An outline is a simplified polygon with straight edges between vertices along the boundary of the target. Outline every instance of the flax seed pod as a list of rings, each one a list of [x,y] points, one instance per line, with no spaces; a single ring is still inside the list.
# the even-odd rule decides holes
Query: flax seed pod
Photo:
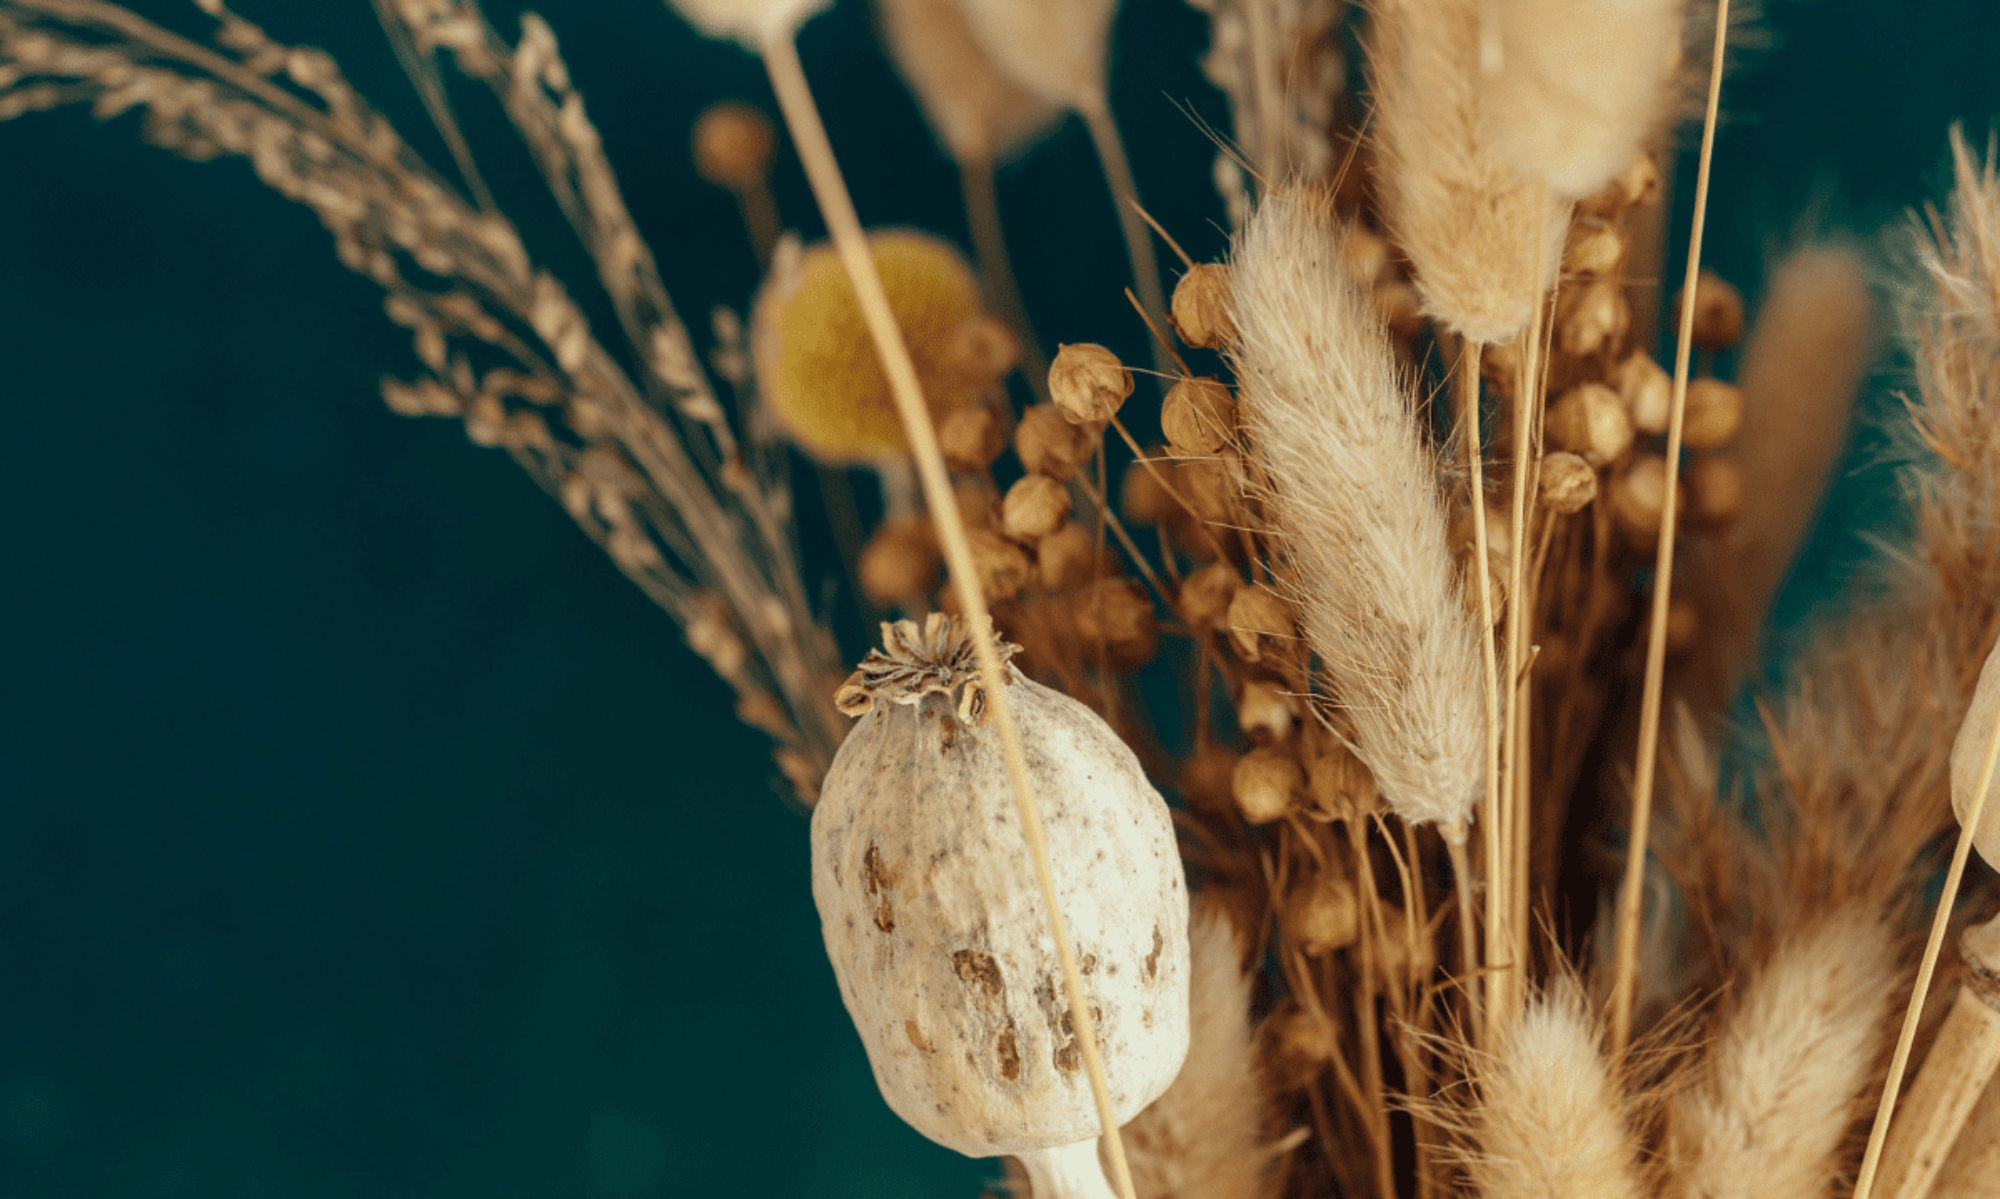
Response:
[[[1089,582],[1070,607],[1079,633],[1088,642],[1104,651],[1111,665],[1119,669],[1131,669],[1150,661],[1157,649],[1153,607],[1147,592],[1137,582],[1122,578],[1101,578]]]
[[[968,406],[952,413],[938,425],[938,438],[949,469],[962,474],[973,474],[989,469],[1007,447],[1009,432],[1006,416],[992,405],[982,403]]]
[[[1575,454],[1561,451],[1548,454],[1543,458],[1539,482],[1539,496],[1542,504],[1558,515],[1569,515],[1581,510],[1594,500],[1598,491],[1597,475],[1585,459]]]
[[[1633,425],[1618,393],[1601,384],[1585,382],[1565,393],[1548,409],[1545,419],[1545,435],[1551,447],[1575,454],[1593,467],[1601,468],[1623,456],[1633,441]]]
[[[1225,562],[1214,562],[1190,574],[1184,579],[1178,596],[1181,616],[1196,628],[1227,628],[1227,617],[1233,598],[1243,583],[1235,567]]]
[[[1028,471],[1064,481],[1074,476],[1098,449],[1098,432],[1096,428],[1077,425],[1068,419],[1064,411],[1053,404],[1030,407],[1023,415],[1015,434],[1014,445],[1022,464]]]
[[[1042,588],[1052,591],[1067,591],[1081,586],[1094,575],[1098,561],[1098,550],[1095,537],[1089,528],[1071,523],[1040,539],[1035,545],[1036,563]]]
[[[1231,794],[1243,819],[1254,825],[1268,824],[1281,818],[1295,807],[1304,783],[1304,776],[1295,758],[1282,750],[1265,747],[1252,750],[1236,762],[1231,778]]]
[[[1227,387],[1212,377],[1181,379],[1170,388],[1163,402],[1161,413],[1162,431],[1175,451],[1184,455],[1200,456],[1216,453],[1229,443],[1235,432],[1236,421],[1235,402]]]
[[[995,602],[1003,602],[1013,599],[1027,582],[1030,574],[1030,562],[1024,550],[998,532],[987,528],[972,528],[967,531],[981,591],[986,598]]]
[[[1744,410],[1743,392],[1734,385],[1714,378],[1698,378],[1688,384],[1683,423],[1683,444],[1692,450],[1718,449],[1732,440],[1742,425]]]
[[[1365,763],[1346,745],[1335,742],[1311,759],[1308,769],[1308,792],[1316,808],[1328,818],[1348,821],[1365,819],[1382,809],[1383,805],[1372,775]]]
[[[1620,529],[1634,546],[1644,548],[1656,544],[1665,503],[1667,466],[1663,457],[1651,453],[1641,455],[1611,480],[1610,491],[1613,514]],[[1676,489],[1676,505],[1685,503],[1686,490]]]
[[[1239,587],[1232,596],[1225,617],[1233,645],[1245,661],[1255,663],[1268,658],[1283,661],[1295,657],[1298,646],[1296,612],[1292,605],[1263,587]]]
[[[1207,349],[1221,349],[1234,339],[1234,325],[1229,313],[1229,286],[1227,265],[1202,263],[1192,266],[1177,284],[1172,295],[1170,317],[1181,340],[1188,346]]]
[[[1050,399],[1072,424],[1101,427],[1113,417],[1134,388],[1133,375],[1116,356],[1102,346],[1090,343],[1062,344],[1049,372],[1048,382]]]
[[[1691,520],[1708,527],[1724,526],[1733,521],[1743,508],[1747,487],[1743,474],[1736,464],[1728,459],[1712,455],[1701,455],[1688,464],[1683,480],[1689,493],[1688,510]]]
[[[1711,350],[1732,347],[1741,341],[1745,330],[1745,303],[1740,291],[1712,270],[1704,269],[1698,274],[1694,295],[1694,317],[1692,341],[1698,347]],[[1679,311],[1683,297],[1677,297],[1675,309]]]
[[[1001,529],[1008,537],[1028,545],[1034,545],[1064,527],[1070,515],[1072,502],[1068,489],[1063,483],[1043,475],[1029,473],[1010,487],[1002,502]]]
[[[1361,908],[1355,887],[1350,879],[1320,876],[1297,886],[1286,896],[1281,915],[1282,925],[1292,945],[1310,956],[1322,956],[1351,946],[1359,939]]]
[[[1667,432],[1672,402],[1672,379],[1661,365],[1647,352],[1640,350],[1632,353],[1614,369],[1610,381],[1623,401],[1631,424],[1638,432],[1657,436]]]
[[[928,518],[917,517],[886,520],[865,544],[857,564],[858,581],[863,594],[880,608],[895,605],[917,606],[936,589],[941,562],[940,552]]]
[[[1299,714],[1298,701],[1282,683],[1262,678],[1249,678],[1242,683],[1236,702],[1238,725],[1254,743],[1262,745],[1284,740],[1291,735]]]

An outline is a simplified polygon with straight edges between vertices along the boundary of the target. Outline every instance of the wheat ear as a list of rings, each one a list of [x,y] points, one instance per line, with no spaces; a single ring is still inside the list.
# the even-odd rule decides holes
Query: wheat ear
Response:
[[[798,59],[792,28],[765,30],[759,48],[817,200],[864,313],[917,461],[918,474],[937,528],[959,604],[970,622],[991,720],[999,732],[1023,830],[1062,969],[1065,992],[1111,1162],[1113,1182],[1123,1199],[1136,1199],[1076,954],[1060,911],[1042,820],[1007,697],[1007,678],[995,641],[968,535],[917,376]]]
[[[1243,413],[1296,593],[1306,637],[1354,724],[1357,751],[1373,772],[1384,800],[1408,823],[1439,823],[1449,838],[1462,841],[1483,783],[1482,673],[1473,622],[1461,601],[1446,535],[1435,460],[1420,435],[1412,404],[1378,315],[1349,274],[1340,239],[1313,193],[1291,186],[1269,192],[1238,240],[1232,264],[1233,313],[1240,338],[1232,349]]]

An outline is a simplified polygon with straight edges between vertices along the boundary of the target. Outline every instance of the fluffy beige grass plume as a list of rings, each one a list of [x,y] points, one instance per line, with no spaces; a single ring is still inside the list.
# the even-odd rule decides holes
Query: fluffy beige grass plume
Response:
[[[1472,341],[1490,345],[1508,343],[1526,326],[1539,296],[1555,283],[1567,222],[1567,207],[1544,183],[1519,174],[1500,154],[1480,102],[1478,0],[1384,0],[1375,10],[1370,42],[1379,186],[1391,231],[1412,262],[1425,312]]]
[[[1404,820],[1462,830],[1481,789],[1484,758],[1483,678],[1472,620],[1461,600],[1447,540],[1435,459],[1419,433],[1412,401],[1373,306],[1351,277],[1339,236],[1322,201],[1310,190],[1280,187],[1266,198],[1237,241],[1232,266],[1234,318],[1240,335],[1233,352],[1244,423],[1265,478],[1269,516],[1279,533],[1306,639],[1355,729],[1357,751],[1373,772],[1381,793]]]

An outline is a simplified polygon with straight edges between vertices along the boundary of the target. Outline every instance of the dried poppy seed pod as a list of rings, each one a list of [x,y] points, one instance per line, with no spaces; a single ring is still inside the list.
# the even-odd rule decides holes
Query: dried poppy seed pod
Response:
[[[1170,318],[1183,342],[1193,348],[1221,349],[1235,339],[1235,330],[1229,307],[1228,267],[1220,264],[1203,263],[1192,266],[1175,287],[1170,304]]]
[[[1118,357],[1102,346],[1090,343],[1062,344],[1048,374],[1049,394],[1056,406],[1072,423],[1080,425],[1101,425],[1111,419],[1134,390],[1133,376]]]
[[[1589,505],[1596,496],[1598,489],[1597,474],[1581,456],[1566,452],[1555,452],[1545,456],[1542,463],[1539,485],[1540,501],[1552,511],[1560,515],[1570,515]]]
[[[884,627],[885,650],[872,652],[836,697],[842,711],[860,718],[834,759],[812,819],[813,891],[831,964],[884,1098],[900,1117],[933,1141],[973,1157],[1014,1153],[1042,1167],[1093,1157],[1100,1128],[1036,876],[1027,853],[997,731],[982,724],[986,701],[968,631],[961,622],[933,615],[921,629],[912,621]],[[1128,747],[1086,706],[1027,679],[1009,666],[1008,698],[1042,814],[1056,893],[1080,965],[1116,1120],[1128,1120],[1165,1090],[1185,1058],[1189,1034],[1188,898],[1169,813]]]
[[[1011,486],[1002,501],[1002,529],[1009,538],[1031,545],[1061,529],[1067,522],[1073,505],[1068,489],[1063,483],[1042,475],[1028,474]]]
[[[1171,446],[1179,453],[1193,455],[1213,454],[1229,443],[1236,427],[1235,402],[1228,388],[1212,377],[1181,379],[1168,392],[1162,404],[1161,427]]]
[[[1096,428],[1077,425],[1068,420],[1065,412],[1052,404],[1030,407],[1023,415],[1015,434],[1015,447],[1022,464],[1028,471],[1060,480],[1071,478],[1098,448]]]
[[[1621,457],[1633,441],[1633,427],[1619,394],[1602,384],[1584,383],[1568,391],[1547,410],[1545,421],[1545,434],[1551,447],[1578,455],[1593,467],[1601,467]]]

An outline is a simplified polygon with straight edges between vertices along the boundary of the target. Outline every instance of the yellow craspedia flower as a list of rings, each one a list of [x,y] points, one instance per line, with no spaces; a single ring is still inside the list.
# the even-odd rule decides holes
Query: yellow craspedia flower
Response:
[[[752,346],[762,398],[779,426],[804,449],[825,462],[862,462],[905,457],[908,445],[886,379],[852,287],[832,246],[819,244],[776,266],[754,308]],[[983,312],[973,272],[947,243],[915,231],[893,230],[870,234],[870,244],[894,313],[909,348],[932,416],[937,421],[973,403],[1012,366],[1017,348],[1003,326]]]

